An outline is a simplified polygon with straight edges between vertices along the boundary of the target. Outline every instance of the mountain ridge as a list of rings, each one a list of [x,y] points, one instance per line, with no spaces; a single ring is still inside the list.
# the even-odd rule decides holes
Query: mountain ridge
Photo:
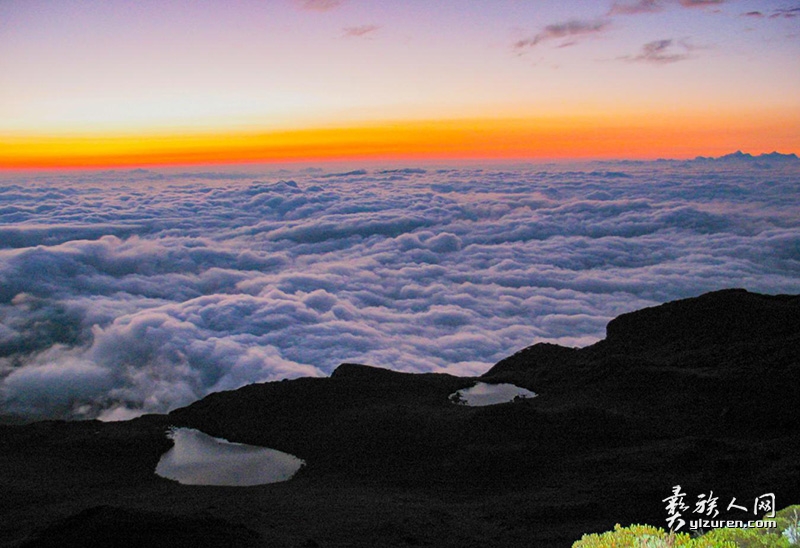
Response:
[[[697,156],[693,161],[704,162],[715,162],[719,163],[730,162],[741,162],[764,161],[769,160],[781,162],[791,162],[800,161],[800,158],[794,153],[783,154],[776,151],[769,153],[765,153],[755,156],[749,153],[745,153],[740,150],[718,157],[713,157]]]

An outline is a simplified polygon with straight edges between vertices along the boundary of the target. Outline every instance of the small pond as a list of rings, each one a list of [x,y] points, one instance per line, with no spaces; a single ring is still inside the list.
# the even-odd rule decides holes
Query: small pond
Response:
[[[470,406],[484,406],[510,402],[516,399],[524,399],[536,397],[537,394],[528,390],[515,385],[506,383],[498,384],[489,384],[479,382],[470,388],[457,391],[449,396],[449,400],[454,403]]]
[[[222,439],[212,437],[197,430],[185,428],[175,428],[168,433],[175,445],[162,456],[155,470],[156,475],[189,485],[248,486],[279,482],[288,480],[297,472],[304,463],[300,458],[272,449],[230,442]]]

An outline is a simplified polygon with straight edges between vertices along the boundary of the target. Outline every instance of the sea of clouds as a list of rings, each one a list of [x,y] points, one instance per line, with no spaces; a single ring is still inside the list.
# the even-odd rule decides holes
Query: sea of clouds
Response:
[[[257,382],[328,374],[341,362],[360,362],[399,370],[480,374],[500,359],[538,341],[581,347],[604,337],[606,322],[624,312],[732,286],[765,293],[800,293],[800,170],[796,162],[778,166],[650,162],[592,165],[579,167],[539,166],[438,169],[361,169],[344,173],[322,171],[190,173],[133,171],[7,176],[0,183],[0,414],[46,417],[124,419],[146,412],[165,412],[217,391]]]

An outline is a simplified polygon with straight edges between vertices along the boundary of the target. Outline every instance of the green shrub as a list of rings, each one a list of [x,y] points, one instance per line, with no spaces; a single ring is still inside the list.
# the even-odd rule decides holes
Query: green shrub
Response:
[[[663,529],[648,525],[632,525],[624,528],[617,524],[613,531],[597,534],[586,534],[573,544],[573,548],[785,548],[800,547],[800,505],[794,505],[777,512],[774,518],[763,518],[777,521],[777,527],[768,529],[753,528],[749,529],[739,529],[727,528],[715,529],[701,536],[694,538],[686,533],[667,532]]]
[[[780,534],[778,529],[760,529],[752,528],[748,529],[728,528],[721,528],[712,530],[701,537],[712,542],[711,546],[727,542],[731,542],[735,546],[739,548],[788,548],[792,545]]]
[[[582,539],[573,544],[573,548],[665,548],[693,546],[691,537],[684,533],[665,532],[663,529],[648,525],[632,525],[628,527],[621,527],[618,523],[612,531],[600,534],[583,535]],[[736,548],[732,544],[731,548]]]
[[[775,519],[777,523],[778,528],[788,543],[788,546],[800,546],[800,505],[792,505],[776,513]]]

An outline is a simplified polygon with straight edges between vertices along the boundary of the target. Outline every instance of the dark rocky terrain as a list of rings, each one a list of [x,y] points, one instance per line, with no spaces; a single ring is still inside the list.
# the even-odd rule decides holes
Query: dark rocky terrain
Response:
[[[128,422],[46,422],[0,427],[0,538],[3,546],[84,546],[91,537],[104,546],[181,546],[370,547],[569,546],[584,533],[611,529],[615,523],[645,522],[665,527],[664,501],[674,485],[681,485],[691,505],[701,493],[715,492],[722,514],[737,519],[756,519],[751,512],[724,513],[733,496],[738,506],[773,491],[779,508],[800,502],[800,296],[764,296],[740,290],[725,290],[623,315],[608,324],[606,339],[582,350],[537,343],[500,362],[478,379],[436,374],[409,374],[345,363],[328,378],[309,378],[255,385],[216,394],[164,416],[149,415]],[[164,434],[169,425],[188,426],[228,440],[276,448],[304,459],[307,465],[289,482],[255,487],[202,487],[181,485],[154,475],[155,464],[172,443]],[[538,393],[537,398],[485,407],[454,406],[446,397],[477,382],[510,382]]]

